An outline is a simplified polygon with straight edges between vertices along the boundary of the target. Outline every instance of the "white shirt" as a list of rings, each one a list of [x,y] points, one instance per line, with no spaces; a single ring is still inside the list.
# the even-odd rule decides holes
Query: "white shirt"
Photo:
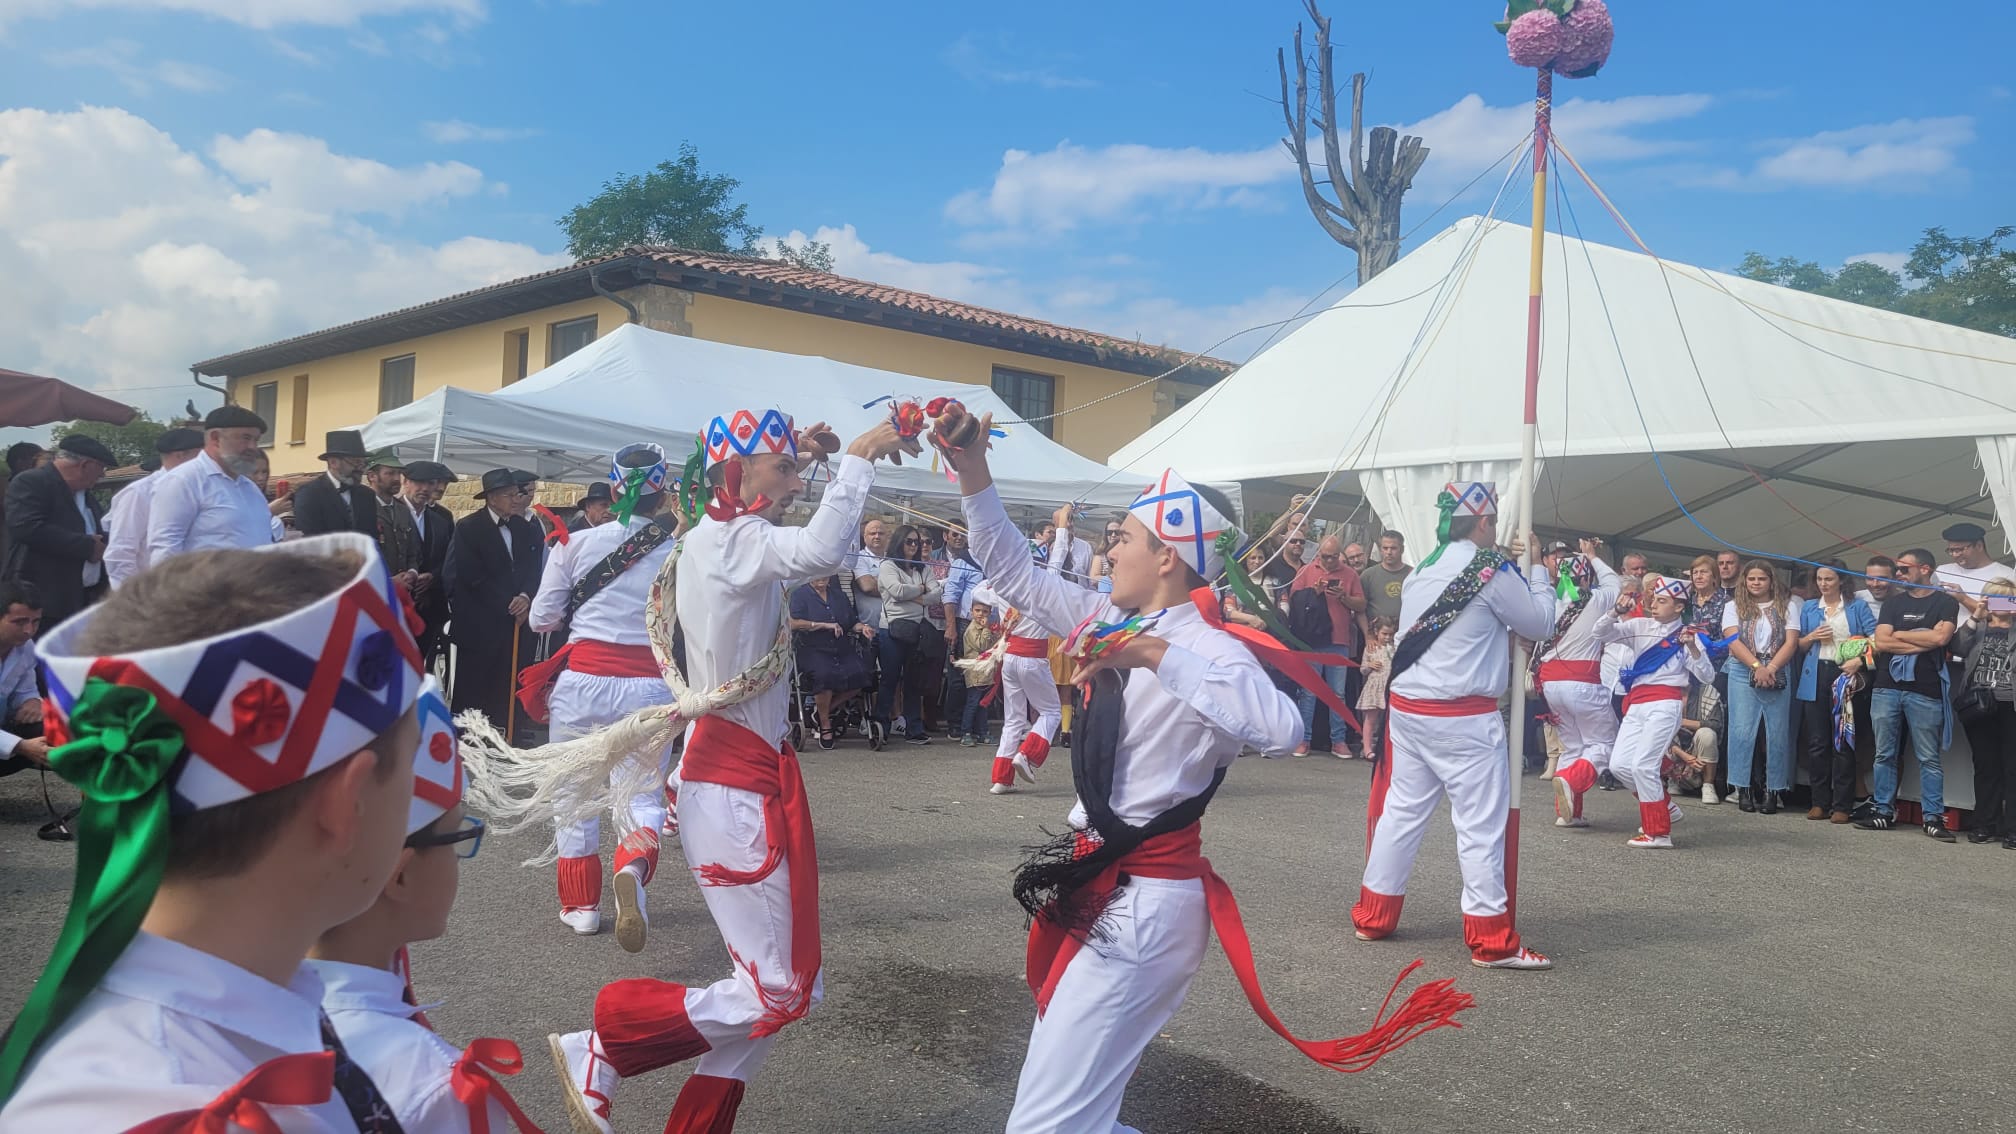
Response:
[[[784,613],[784,587],[789,581],[834,574],[847,559],[873,479],[873,467],[866,459],[842,456],[817,508],[804,528],[785,528],[756,516],[742,516],[725,523],[707,517],[685,535],[676,584],[676,605],[685,634],[688,682],[695,690],[712,690],[749,669],[772,648]],[[790,683],[782,680],[763,693],[719,711],[717,715],[751,730],[771,744],[780,744],[789,731]]]
[[[415,529],[419,534],[423,548],[429,534],[428,527],[427,509],[416,505],[411,498],[401,494],[398,498],[408,509],[414,520]]]
[[[174,469],[161,472],[149,479],[158,481],[151,497],[146,559],[150,567],[182,552],[211,549],[254,548],[276,542],[273,519],[265,496],[248,476],[232,476],[206,451]]]
[[[1621,592],[1620,581],[1615,572],[1599,558],[1590,557],[1596,577],[1588,601],[1576,619],[1561,636],[1542,661],[1586,661],[1599,660],[1603,652],[1603,645],[1595,638],[1594,629],[1601,615],[1615,606]],[[1564,598],[1556,598],[1555,622],[1572,605]]]
[[[74,504],[83,521],[85,534],[95,536],[102,532],[98,521],[91,511],[83,491],[73,492]],[[104,570],[102,562],[92,562],[88,560],[82,565],[81,578],[83,586],[87,588],[94,586],[100,581]]]
[[[0,724],[6,725],[9,730],[0,730],[0,757],[12,755],[21,738],[11,731],[14,714],[25,703],[40,699],[41,695],[37,683],[37,664],[34,644],[32,640],[0,657]]]
[[[403,1001],[405,979],[392,971],[338,962],[310,959],[305,966],[319,978],[324,989],[321,1004],[350,1059],[368,1074],[406,1132],[431,1134],[469,1131],[471,1123],[467,1105],[454,1095],[451,1076],[462,1052],[428,1027],[410,1018],[418,1010]],[[495,1134],[504,1134],[515,1129],[503,1107],[493,1099],[488,1104],[489,1130]]]
[[[158,471],[128,485],[113,496],[105,521],[111,533],[104,558],[104,566],[114,589],[132,576],[148,567],[148,530],[151,500],[161,475]]]
[[[1537,575],[1528,581],[1510,564],[1497,570],[1422,657],[1390,683],[1389,692],[1420,700],[1447,700],[1478,696],[1497,698],[1504,694],[1509,676],[1509,642],[1506,629],[1530,640],[1542,640],[1551,632],[1554,616],[1554,597],[1547,581]],[[1399,643],[1479,551],[1472,540],[1456,540],[1449,543],[1434,564],[1414,568],[1403,582]]]
[[[512,535],[512,530],[505,517],[492,508],[486,508],[486,512],[502,538],[507,554],[507,559],[515,556],[514,541]]]
[[[591,640],[622,645],[649,645],[644,614],[652,586],[676,543],[669,538],[593,596],[574,613],[570,627],[571,641]],[[534,632],[551,632],[567,620],[567,604],[572,588],[596,566],[649,521],[634,515],[628,525],[613,521],[573,533],[567,543],[556,546],[546,562],[529,614],[529,623]]]
[[[1682,627],[1682,621],[1678,618],[1664,624],[1648,617],[1642,617],[1619,620],[1612,609],[1606,608],[1593,625],[1592,630],[1599,641],[1624,646],[1628,654],[1627,666],[1634,664],[1643,652]],[[1687,689],[1691,681],[1711,684],[1715,678],[1715,668],[1705,649],[1698,652],[1684,647],[1652,673],[1637,678],[1633,686],[1658,685]]]
[[[0,1128],[10,1132],[119,1131],[169,1113],[203,1108],[261,1064],[282,1055],[323,1052],[318,1007],[324,988],[305,965],[284,988],[210,954],[141,931],[92,991],[28,1062],[17,1091],[0,1112]],[[268,1107],[268,1112],[286,1134],[355,1134],[356,1126],[339,1097],[333,1094],[329,1102],[313,1107]]]
[[[1765,610],[1760,607],[1760,612],[1747,629],[1748,643],[1761,664],[1768,664],[1771,658],[1763,652],[1770,648],[1771,638],[1770,624]],[[1800,623],[1798,611],[1801,600],[1792,599],[1785,602],[1783,612],[1786,620],[1784,630],[1788,637],[1797,634]],[[1732,598],[1724,607],[1721,629],[1726,633],[1738,629],[1740,622],[1737,599]]]
[[[1209,625],[1193,605],[1186,604],[1160,613],[1150,631],[1170,644],[1157,672],[1133,671],[1124,690],[1125,714],[1109,803],[1119,818],[1138,826],[1206,790],[1217,770],[1230,765],[1247,745],[1265,752],[1286,752],[1301,740],[1301,720],[1293,699],[1274,687],[1261,665],[1238,639]],[[1001,601],[1020,612],[1024,620],[1066,634],[1087,617],[1115,623],[1128,616],[1105,596],[1036,566],[1025,538],[1012,523],[992,487],[963,501],[972,551]]]
[[[1054,532],[1050,553],[1045,564],[1049,569],[1063,573],[1069,580],[1087,588],[1095,587],[1095,583],[1090,574],[1092,566],[1093,550],[1089,542],[1072,536],[1069,529],[1059,528]],[[1068,557],[1068,570],[1064,565]]]
[[[879,571],[882,557],[864,547],[855,551],[847,563],[856,579],[866,579],[877,580],[879,587]],[[872,627],[880,627],[883,601],[879,594],[873,595],[858,591],[858,582],[855,597],[856,613],[861,622]]]
[[[2016,583],[2016,569],[2001,563],[1992,561],[1981,568],[1964,568],[1951,563],[1935,569],[1935,582],[1941,586],[1957,586],[1970,599],[1976,602],[1982,601],[1984,584],[1997,579]],[[1960,604],[1958,629],[1970,625],[1974,620],[1965,604]]]

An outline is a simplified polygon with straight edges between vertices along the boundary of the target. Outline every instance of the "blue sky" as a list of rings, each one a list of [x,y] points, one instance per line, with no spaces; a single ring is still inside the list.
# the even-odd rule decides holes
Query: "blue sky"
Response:
[[[1355,268],[1310,220],[1281,147],[1274,55],[1303,13],[1293,1],[842,5],[434,0],[0,0],[0,365],[58,374],[163,410],[181,406],[192,360],[564,262],[556,217],[617,171],[640,171],[692,141],[707,168],[739,177],[752,219],[774,235],[815,234],[833,244],[843,272],[1126,335],[1203,349],[1242,327],[1287,316]],[[2016,220],[2015,16],[2006,4],[1967,0],[1924,9],[1850,2],[1703,6],[1614,0],[1619,42],[1600,77],[1558,84],[1560,133],[1663,256],[1726,268],[1752,248],[1835,264],[1863,254],[1894,262],[1926,225],[1972,234]],[[1340,68],[1372,70],[1368,118],[1421,132],[1433,152],[1404,214],[1410,229],[1513,143],[1525,127],[1533,78],[1507,61],[1493,4],[1332,2]],[[1495,176],[1427,223],[1416,240],[1488,202]],[[1615,241],[1585,194],[1577,205],[1588,234]],[[1265,333],[1216,346],[1243,359]]]

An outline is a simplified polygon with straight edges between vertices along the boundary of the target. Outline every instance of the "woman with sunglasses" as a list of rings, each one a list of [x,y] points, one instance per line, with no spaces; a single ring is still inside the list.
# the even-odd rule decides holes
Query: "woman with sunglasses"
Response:
[[[1092,561],[1091,573],[1095,588],[1102,593],[1111,593],[1112,587],[1110,554],[1122,533],[1122,522],[1118,519],[1109,519],[1105,524],[1102,539]]]
[[[883,601],[881,631],[876,640],[882,670],[871,726],[887,739],[897,687],[903,687],[907,741],[919,745],[930,743],[923,719],[923,637],[931,632],[926,623],[925,608],[943,603],[943,584],[926,560],[924,538],[917,526],[899,525],[891,535],[887,553],[878,570],[878,583]]]

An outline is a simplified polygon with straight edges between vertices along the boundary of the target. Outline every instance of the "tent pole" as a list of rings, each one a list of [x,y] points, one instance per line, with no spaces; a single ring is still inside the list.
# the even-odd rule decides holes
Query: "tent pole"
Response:
[[[1546,67],[1539,69],[1535,103],[1532,221],[1521,463],[1516,489],[1516,530],[1508,535],[1523,537],[1532,528],[1539,377],[1547,159],[1550,143],[1552,71]],[[1515,635],[1511,652],[1510,697],[1511,718],[1508,739],[1509,805],[1506,823],[1505,868],[1508,918],[1516,925],[1521,793],[1527,725],[1526,694],[1527,648]]]

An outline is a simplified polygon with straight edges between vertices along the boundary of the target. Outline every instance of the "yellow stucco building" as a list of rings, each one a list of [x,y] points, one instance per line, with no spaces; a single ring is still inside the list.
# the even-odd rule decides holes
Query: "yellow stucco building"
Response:
[[[312,469],[326,431],[353,426],[447,385],[480,392],[497,390],[564,357],[625,322],[713,341],[811,355],[925,377],[992,386],[1022,418],[1036,419],[1085,406],[1036,426],[1084,456],[1100,460],[1232,370],[1231,364],[1163,348],[772,261],[728,254],[642,247],[197,363],[195,373],[223,380],[231,401],[252,408],[269,422],[276,470]]]

